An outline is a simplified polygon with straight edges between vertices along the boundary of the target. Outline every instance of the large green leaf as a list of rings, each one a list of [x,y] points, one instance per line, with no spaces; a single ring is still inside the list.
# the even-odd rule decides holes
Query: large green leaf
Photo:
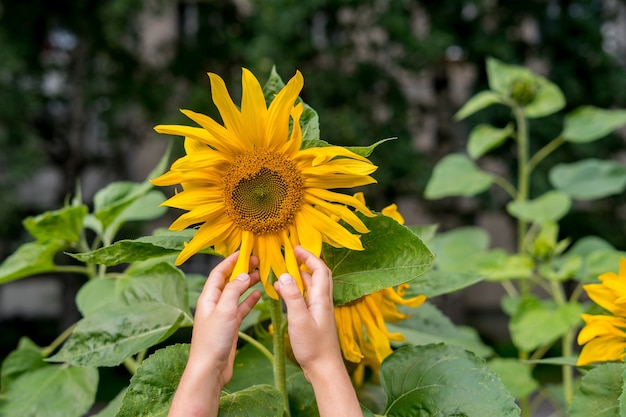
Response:
[[[480,259],[487,252],[490,242],[489,234],[482,228],[470,226],[466,226],[436,235],[431,246],[433,251],[436,255],[436,265],[438,269],[448,272],[458,272],[463,273],[476,270]]]
[[[454,116],[456,120],[461,120],[475,113],[494,104],[502,103],[503,101],[501,96],[490,91],[483,91],[478,93],[469,99]]]
[[[496,248],[481,256],[477,256],[478,262],[476,268],[477,272],[483,274],[488,281],[505,281],[517,279],[527,279],[533,276],[535,265],[533,260],[530,256],[523,254],[510,254],[501,248]]]
[[[33,342],[28,337],[22,337],[19,342],[17,348],[13,351],[9,353],[3,361],[0,373],[0,392],[5,391],[8,385],[17,378],[26,373],[47,366],[47,364],[44,360],[44,355],[42,349]]]
[[[409,282],[410,286],[407,290],[407,296],[425,295],[428,299],[439,295],[448,294],[470,286],[485,279],[485,275],[477,272],[455,272],[443,271],[436,269],[431,269],[428,272]]]
[[[576,109],[566,115],[564,123],[564,128],[561,136],[567,141],[577,143],[588,143],[604,137],[616,129],[626,125],[626,110],[608,110],[590,106],[584,106]]]
[[[516,359],[510,358],[494,358],[488,362],[489,366],[496,372],[509,392],[516,398],[522,398],[527,396],[534,392],[539,386],[538,382],[533,378],[530,367]]]
[[[151,236],[145,236],[132,240],[119,240],[112,244],[90,252],[71,254],[71,256],[83,262],[112,266],[124,263],[130,263],[168,256],[179,253],[184,247],[184,243],[188,241],[195,235],[195,229],[186,229],[178,232],[160,231]],[[215,255],[219,255],[210,248],[206,248],[201,252]]]
[[[150,417],[167,416],[171,401],[187,362],[189,351],[189,344],[176,344],[156,351],[143,361],[131,379],[130,384],[125,394],[117,417]]]
[[[220,397],[219,412],[220,417],[279,417],[283,416],[283,396],[275,386],[267,385],[256,385],[241,391],[225,394]]]
[[[469,351],[474,352],[477,356],[486,357],[493,353],[492,349],[481,341],[480,337],[475,329],[465,326],[457,326],[447,317],[433,305],[427,302],[416,308],[403,308],[402,311],[410,315],[410,317],[396,324],[387,324],[387,327],[390,332],[401,332],[405,337],[405,341],[399,344],[425,345],[435,343],[443,343],[454,346],[459,346]]]
[[[427,184],[424,192],[424,196],[429,199],[436,199],[453,196],[472,196],[487,190],[491,186],[493,179],[491,175],[479,169],[467,156],[460,154],[451,154],[446,156],[438,162],[434,169],[431,177]]]
[[[480,124],[475,126],[470,133],[467,146],[467,150],[470,157],[475,160],[492,150],[497,148],[503,144],[513,133],[513,129],[511,125],[509,125],[504,128],[500,129],[487,124]]]
[[[67,242],[56,240],[42,242],[31,242],[23,244],[0,264],[0,284],[37,274],[54,271],[56,267],[54,263],[54,257],[57,252],[67,247]]]
[[[449,416],[482,417],[489,416],[508,417],[519,416],[519,410],[512,396],[508,393],[495,373],[479,357],[458,347],[438,344],[434,345],[401,347],[383,361],[381,368],[381,383],[388,397],[386,409],[384,415],[389,417],[412,416]]]
[[[595,367],[582,377],[581,383],[575,393],[571,403],[568,416],[573,417],[620,417],[624,415],[620,408],[619,398],[622,393],[622,387],[624,383],[624,365],[620,363],[605,363]]]
[[[623,192],[626,187],[626,166],[614,161],[591,158],[568,164],[559,164],[553,167],[549,174],[550,181],[554,187],[568,194],[574,198],[584,200],[596,199],[605,197]]]
[[[150,190],[144,195],[139,196],[135,199],[118,214],[111,223],[106,231],[105,241],[112,241],[115,236],[124,223],[131,221],[146,221],[155,219],[163,215],[167,212],[167,207],[161,205],[166,199],[163,193],[158,190]]]
[[[120,364],[128,357],[142,350],[153,346],[169,337],[180,325],[183,315],[179,309],[171,306],[155,302],[143,302],[132,305],[111,304],[80,320],[73,332],[60,350],[47,360],[65,362],[79,366],[115,366]]]
[[[81,235],[83,228],[83,219],[87,214],[88,210],[86,206],[81,205],[79,206],[68,206],[59,210],[46,212],[34,217],[29,217],[24,220],[23,224],[30,234],[39,241],[58,240],[65,241],[69,243],[75,243],[80,241]]]
[[[569,195],[563,192],[557,191],[549,191],[535,199],[528,201],[512,201],[507,204],[506,209],[511,215],[519,219],[531,222],[542,223],[549,221],[557,221],[567,214],[571,206],[571,199]]]
[[[581,258],[583,263],[575,275],[575,279],[587,282],[597,281],[597,276],[605,272],[613,271],[617,271],[619,264],[619,258],[626,255],[624,252],[617,251],[608,241],[596,236],[585,236],[574,243],[570,249],[562,256],[565,258]]]
[[[584,311],[582,306],[576,302],[571,302],[560,306],[546,300],[542,300],[532,297],[527,297],[520,302],[509,324],[509,328],[512,340],[516,347],[523,351],[529,352],[541,346],[549,344],[564,335],[581,321],[580,316]]]
[[[327,264],[333,273],[334,287],[334,300],[336,305],[341,305],[367,294],[412,280],[424,273],[432,266],[435,257],[416,234],[389,217],[379,215],[371,218],[360,216],[371,232],[362,235],[361,240],[365,250],[357,251],[323,245],[323,256]]]
[[[88,411],[95,399],[99,377],[97,369],[86,367],[71,367],[64,366],[46,366],[24,374],[10,384],[0,398],[0,415],[10,417],[81,417]]]
[[[565,105],[565,99],[563,94],[559,87],[545,78],[536,74],[524,67],[507,64],[493,58],[487,58],[487,71],[488,79],[491,90],[516,101],[523,106],[526,116],[530,118],[534,118],[546,116],[554,113],[562,109]],[[521,86],[523,93],[527,98],[523,103],[519,103],[518,90]]]

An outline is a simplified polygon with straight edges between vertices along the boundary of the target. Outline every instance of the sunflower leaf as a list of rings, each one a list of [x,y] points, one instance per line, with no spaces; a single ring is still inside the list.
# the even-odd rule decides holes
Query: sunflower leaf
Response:
[[[565,118],[564,129],[561,135],[566,141],[577,143],[588,143],[603,138],[614,130],[622,126],[626,125],[626,110],[609,110],[598,108],[591,106],[584,106],[578,108],[567,114]]]
[[[401,284],[414,279],[426,272],[433,265],[434,256],[422,240],[409,229],[392,219],[382,215],[371,218],[359,215],[371,232],[361,235],[361,241],[365,250],[361,251],[350,250],[343,248],[335,248],[327,244],[323,245],[323,256],[329,268],[333,271],[334,287],[334,300],[337,305],[342,305],[350,301],[379,290]]]
[[[507,391],[498,377],[479,357],[458,347],[441,344],[422,346],[406,346],[398,349],[384,360],[381,366],[381,384],[387,395],[387,405],[384,415],[389,417],[415,415],[480,417],[488,416],[511,417],[519,416],[520,411],[513,398]]]
[[[483,91],[478,93],[469,99],[453,117],[457,120],[461,120],[477,112],[494,104],[500,104],[504,102],[501,96],[491,91]]]
[[[552,185],[559,190],[564,192],[576,199],[586,200],[597,199],[620,193],[626,188],[626,166],[615,161],[591,158],[568,164],[560,164],[553,167],[549,174],[549,178]]]
[[[508,213],[517,218],[522,220],[539,223],[545,223],[551,221],[557,221],[567,214],[571,206],[571,199],[569,195],[560,191],[548,191],[534,200],[528,201],[512,201],[507,204],[506,208]]]
[[[82,204],[78,206],[68,206],[59,210],[46,212],[34,217],[29,217],[25,219],[23,223],[28,232],[39,241],[56,240],[61,240],[70,243],[79,242],[83,228],[83,220],[87,214],[88,208]]]
[[[493,182],[492,175],[481,170],[467,156],[460,154],[451,154],[446,156],[438,162],[434,169],[431,177],[427,184],[423,195],[428,199],[438,199],[453,196],[472,196],[487,190]]]
[[[56,240],[42,242],[31,242],[23,244],[0,264],[0,284],[5,283],[29,276],[46,272],[51,272],[55,270],[54,257],[57,252],[67,247],[67,242]]]
[[[568,414],[571,417],[585,417],[589,416],[600,417],[618,417],[622,415],[620,411],[620,397],[622,393],[622,387],[624,383],[624,365],[616,363],[605,363],[596,366],[583,376],[580,384],[573,397]]]
[[[180,309],[168,305],[155,302],[141,302],[130,306],[116,303],[111,303],[79,321],[71,335],[60,350],[47,360],[54,362],[58,361],[65,362],[78,366],[115,366],[120,364],[128,357],[144,349],[149,348],[164,340],[177,330],[183,318]]]
[[[396,137],[389,137],[391,138],[387,138],[380,140],[373,144],[369,146],[363,147],[346,147],[346,149],[348,149],[353,152],[359,155],[364,157],[368,157],[373,152],[376,147],[385,142],[397,139]]]
[[[97,368],[85,367],[73,367],[48,365],[22,375],[8,386],[0,399],[0,415],[7,416],[34,417],[81,417],[89,410],[95,399],[99,377]]]
[[[509,392],[516,398],[522,398],[534,392],[539,386],[538,382],[532,377],[531,370],[527,365],[516,359],[510,358],[493,358],[488,362],[490,367],[496,372]]]

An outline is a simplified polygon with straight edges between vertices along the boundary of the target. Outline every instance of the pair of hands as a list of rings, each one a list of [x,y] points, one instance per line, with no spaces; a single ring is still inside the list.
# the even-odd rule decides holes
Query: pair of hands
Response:
[[[259,273],[241,274],[231,281],[227,282],[237,260],[237,254],[233,254],[216,266],[210,274],[198,300],[193,329],[189,359],[170,407],[168,417],[213,417],[218,415],[220,393],[232,376],[239,327],[243,319],[260,299],[260,291],[254,290],[243,301],[239,301],[243,294],[259,281]],[[273,286],[287,307],[289,337],[293,353],[314,390],[320,417],[342,416],[347,417],[363,417],[357,397],[344,365],[337,336],[332,295],[332,281],[331,272],[323,261],[297,245],[294,249],[296,258],[306,266],[312,273],[302,272],[302,277],[308,293],[304,299],[294,279],[288,274],[282,274]],[[258,265],[258,259],[252,256],[248,270],[254,270]]]
[[[259,281],[259,274],[257,270],[249,274],[241,274],[229,283],[227,280],[237,260],[237,254],[233,254],[216,266],[210,274],[198,300],[191,345],[189,363],[201,369],[211,367],[219,378],[217,382],[222,387],[231,380],[239,327],[242,321],[260,299],[260,292],[256,290],[252,292],[239,304],[239,300],[245,292]],[[294,250],[297,259],[306,265],[312,273],[302,272],[302,277],[307,290],[306,300],[302,295],[293,278],[287,274],[281,275],[274,286],[280,297],[284,300],[288,313],[288,332],[294,356],[307,376],[325,362],[342,360],[336,332],[332,295],[332,279],[330,271],[323,261],[301,247],[297,246]],[[254,270],[258,265],[258,258],[251,257],[249,269]]]

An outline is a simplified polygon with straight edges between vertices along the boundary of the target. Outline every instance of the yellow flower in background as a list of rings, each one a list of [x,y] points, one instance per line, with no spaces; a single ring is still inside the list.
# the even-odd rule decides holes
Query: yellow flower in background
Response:
[[[612,315],[596,315],[586,314],[580,315],[586,324],[578,335],[578,343],[584,346],[578,358],[577,365],[581,366],[595,362],[608,361],[623,361],[625,356],[626,340],[626,258],[620,258],[619,273],[609,272],[599,276],[600,284],[588,284],[583,287],[592,301],[608,311]]]
[[[390,341],[401,341],[406,340],[402,334],[389,332],[385,323],[395,323],[410,317],[397,309],[399,305],[417,308],[425,301],[426,297],[422,295],[406,299],[404,297],[409,284],[401,284],[396,289],[388,288],[363,296],[344,305],[335,307],[335,316],[341,350],[344,357],[347,361],[358,364],[352,374],[354,382],[358,385],[363,381],[365,367],[369,367],[377,374],[383,360],[392,352]],[[383,214],[403,224],[404,220],[398,211],[397,205],[393,204],[381,210]],[[363,193],[356,193],[355,197],[365,205]]]
[[[178,266],[200,250],[209,247],[226,256],[240,249],[240,254],[231,278],[242,272],[248,272],[249,257],[252,253],[260,258],[259,270],[266,292],[274,298],[278,297],[268,279],[271,270],[275,274],[290,273],[302,288],[299,266],[292,249],[299,244],[319,257],[323,241],[336,247],[363,250],[359,235],[351,233],[337,222],[336,218],[342,219],[358,233],[367,233],[368,229],[348,206],[373,217],[369,209],[356,198],[329,190],[337,188],[349,188],[377,182],[369,175],[378,168],[367,159],[339,146],[331,146],[302,149],[302,132],[299,122],[304,106],[296,101],[305,81],[299,71],[276,95],[268,107],[259,82],[250,71],[243,69],[241,107],[237,107],[230,97],[223,79],[209,72],[213,100],[223,120],[223,125],[205,115],[186,110],[181,111],[200,126],[162,125],[154,127],[157,132],[185,137],[185,155],[173,163],[169,171],[151,182],[163,186],[181,184],[182,190],[162,204],[187,211],[169,226],[171,230],[177,231],[193,226],[200,227],[175,260]]]

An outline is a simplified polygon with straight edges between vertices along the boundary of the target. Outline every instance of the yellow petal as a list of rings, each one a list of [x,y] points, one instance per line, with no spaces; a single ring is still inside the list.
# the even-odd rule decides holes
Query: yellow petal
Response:
[[[389,217],[395,220],[400,224],[403,225],[405,221],[403,217],[398,210],[398,206],[394,203],[382,209],[381,213],[385,216]]]
[[[319,257],[321,253],[322,245],[322,233],[308,221],[307,217],[298,212],[295,219],[296,227],[298,231],[298,236],[301,246],[310,252]]]
[[[208,73],[211,83],[212,97],[213,101],[216,106],[227,129],[232,132],[233,136],[241,139],[245,138],[246,130],[243,126],[243,121],[239,110],[231,99],[225,84],[221,77],[213,73]]]
[[[304,204],[301,209],[306,217],[306,221],[309,221],[317,229],[321,232],[323,240],[336,247],[343,247],[355,250],[363,250],[363,247],[358,236],[352,234],[336,222],[331,219],[309,205],[308,204]]]
[[[268,115],[265,100],[261,86],[255,76],[248,70],[244,68],[242,71],[242,91],[241,116],[245,123],[241,126],[244,130],[244,136],[252,145],[262,147],[268,147],[268,141],[266,137],[267,131]]]
[[[282,89],[278,93],[271,102],[268,111],[269,115],[268,126],[268,147],[275,149],[281,146],[286,140],[288,136],[289,121],[290,113],[292,113],[292,109],[304,84],[304,80],[302,75],[298,70],[296,73]],[[299,123],[295,120],[294,129],[299,127]]]
[[[335,202],[354,207],[356,209],[362,213],[370,217],[376,216],[370,211],[363,200],[356,198],[357,194],[360,194],[362,199],[363,193],[356,193],[354,197],[344,194],[331,191],[321,188],[308,188],[306,191],[307,194],[311,194],[321,199],[332,202]]]
[[[317,208],[323,207],[327,213],[329,213],[343,220],[355,229],[358,233],[368,233],[369,229],[365,225],[354,212],[350,211],[347,207],[343,205],[330,203],[324,200],[315,197],[311,195],[306,195],[304,200]]]
[[[242,273],[248,273],[249,271],[250,256],[254,245],[254,235],[251,233],[243,230],[242,235],[240,250],[236,264],[232,272],[230,278],[230,282],[238,275]]]
[[[224,217],[221,222],[210,224],[204,224],[197,230],[193,238],[187,243],[185,243],[185,247],[178,256],[175,262],[176,265],[180,265],[186,261],[190,256],[207,247],[212,246],[217,242],[223,240],[223,234],[227,231],[231,224],[230,220]]]
[[[236,154],[245,150],[245,146],[238,137],[224,127],[208,116],[188,110],[181,110],[182,113],[201,126],[207,131],[208,135],[205,135],[205,141],[208,145],[217,150],[227,152],[230,154]]]
[[[623,361],[625,356],[626,342],[609,336],[605,336],[594,339],[585,345],[582,350],[577,361],[577,366],[584,366],[595,362],[614,361]]]

